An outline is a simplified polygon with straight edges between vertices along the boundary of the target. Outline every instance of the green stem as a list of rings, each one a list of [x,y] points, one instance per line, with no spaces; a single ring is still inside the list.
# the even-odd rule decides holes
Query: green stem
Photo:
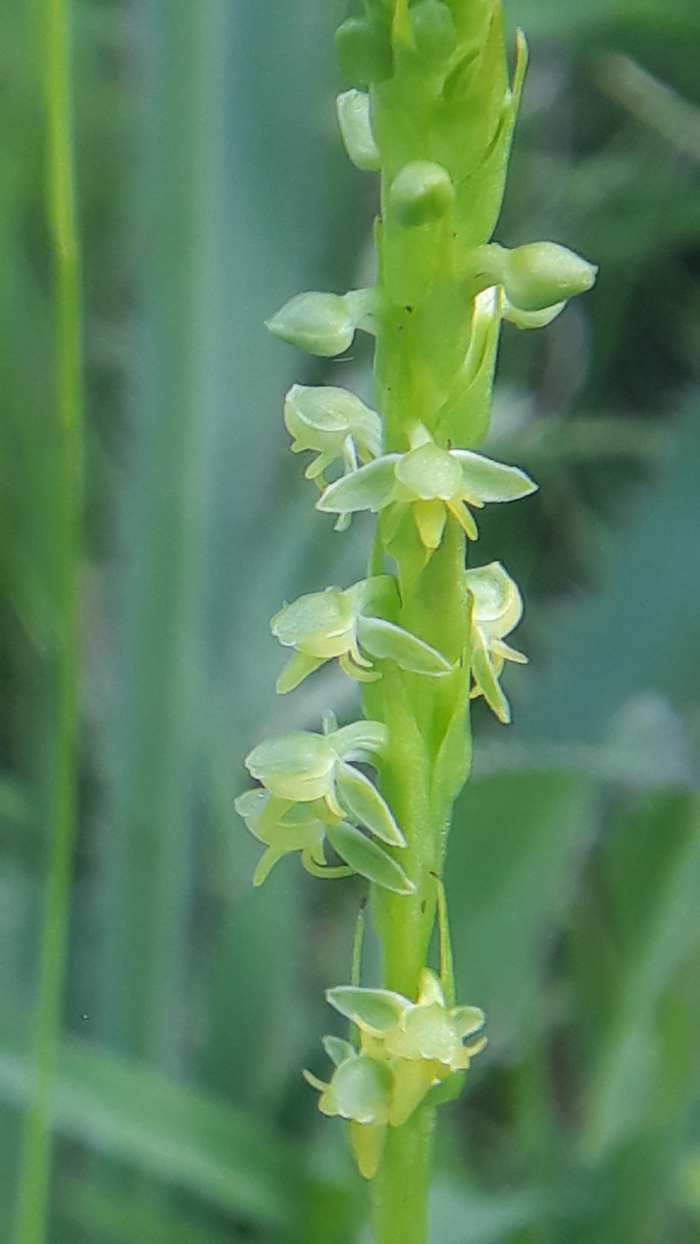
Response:
[[[374,1183],[375,1235],[378,1244],[425,1244],[428,1232],[428,1211],[432,1141],[435,1110],[424,1108],[418,1111],[399,1129],[390,1129],[380,1168]]]
[[[78,562],[80,549],[82,434],[79,262],[75,209],[69,31],[66,0],[40,0],[37,25],[41,32],[47,121],[47,217],[53,253],[59,450],[56,518],[57,608],[56,732],[50,834],[49,874],[45,901],[38,1006],[34,1044],[35,1074],[34,1096],[26,1122],[15,1234],[16,1244],[40,1244],[47,1239],[51,1161],[50,1090],[60,1034],[68,942],[72,866],[76,829],[78,759],[77,736],[78,692]]]

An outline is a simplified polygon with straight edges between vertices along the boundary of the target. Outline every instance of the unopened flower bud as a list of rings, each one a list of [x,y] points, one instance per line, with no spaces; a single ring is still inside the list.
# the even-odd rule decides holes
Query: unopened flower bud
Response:
[[[394,179],[389,192],[389,203],[393,216],[397,223],[405,227],[417,227],[444,217],[452,207],[454,200],[454,188],[448,171],[441,165],[426,161],[415,161],[404,166]]]
[[[339,95],[336,102],[338,123],[348,156],[355,166],[365,171],[378,171],[381,166],[381,157],[372,131],[370,101],[369,94],[353,89]]]
[[[411,27],[415,49],[425,60],[435,64],[440,64],[449,59],[455,50],[457,42],[457,31],[453,15],[449,7],[440,0],[422,0],[410,10]]]
[[[343,353],[352,343],[355,332],[355,324],[346,300],[343,296],[326,293],[309,292],[297,295],[285,304],[270,320],[266,321],[266,326],[275,336],[312,354],[324,357],[331,357]]]
[[[368,20],[364,18],[350,18],[341,24],[336,33],[335,40],[339,65],[342,75],[354,85],[364,87],[384,81],[390,77],[393,71],[393,60],[388,31],[383,22]]]
[[[503,253],[503,283],[509,300],[515,307],[528,312],[536,312],[565,301],[591,289],[596,280],[597,268],[566,248],[553,243],[543,242],[528,245]]]

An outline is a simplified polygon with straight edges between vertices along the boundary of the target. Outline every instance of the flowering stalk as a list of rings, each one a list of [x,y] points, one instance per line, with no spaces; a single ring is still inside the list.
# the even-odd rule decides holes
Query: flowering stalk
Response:
[[[336,41],[342,71],[352,86],[338,98],[338,122],[349,157],[361,168],[381,173],[381,210],[376,225],[377,285],[345,294],[308,293],[295,296],[267,324],[275,335],[323,358],[345,352],[358,329],[375,336],[376,412],[342,389],[292,387],[284,412],[294,451],[317,454],[305,473],[322,489],[316,509],[335,516],[341,531],[361,509],[378,515],[367,580],[348,589],[332,588],[300,599],[273,618],[273,633],[294,653],[277,686],[284,694],[332,658],[363,685],[364,721],[339,729],[331,714],[321,734],[297,732],[255,747],[246,764],[261,786],[238,800],[239,812],[267,850],[254,879],[260,883],[280,856],[298,850],[308,872],[330,878],[357,872],[370,881],[373,919],[383,948],[383,988],[341,987],[328,991],[328,1002],[350,1021],[351,1040],[324,1039],[334,1070],[328,1083],[306,1076],[320,1092],[319,1109],[349,1120],[350,1140],[362,1175],[374,1181],[376,1244],[425,1244],[431,1137],[436,1105],[458,1094],[471,1058],[483,1048],[484,1015],[475,1007],[456,1005],[441,881],[451,810],[470,770],[469,701],[480,694],[502,722],[511,716],[500,678],[505,662],[526,660],[505,642],[523,613],[519,590],[500,563],[467,569],[467,550],[479,535],[474,510],[528,496],[537,487],[518,467],[499,463],[475,452],[489,427],[493,376],[501,323],[506,318],[522,329],[546,325],[570,298],[592,287],[596,269],[564,248],[543,242],[508,251],[490,241],[501,207],[511,141],[526,68],[526,44],[519,33],[514,78],[509,78],[500,0],[363,0],[363,12],[341,24]],[[426,964],[437,909],[442,946],[440,978]],[[358,760],[376,768],[376,784],[354,765]]]

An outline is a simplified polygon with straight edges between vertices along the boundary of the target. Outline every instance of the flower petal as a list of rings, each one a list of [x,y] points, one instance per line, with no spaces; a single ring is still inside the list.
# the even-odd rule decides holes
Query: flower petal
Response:
[[[390,809],[378,790],[363,773],[342,761],[338,761],[336,772],[336,786],[338,798],[345,810],[371,833],[389,845],[403,848],[406,844],[405,839],[398,826]]]
[[[335,1036],[330,1035],[322,1037],[322,1042],[324,1049],[336,1067],[344,1061],[355,1056],[356,1052],[354,1048],[349,1042]]]
[[[492,502],[506,502],[522,498],[537,490],[537,486],[523,471],[518,468],[495,461],[467,450],[453,450],[450,455],[461,464],[465,499],[483,503]]]
[[[401,995],[392,991],[348,986],[341,986],[330,989],[326,992],[326,999],[339,1013],[358,1025],[362,1029],[374,1035],[381,1036],[396,1026],[405,1009],[410,1005],[409,1000]]]
[[[324,492],[316,503],[316,508],[322,512],[345,514],[366,510],[377,513],[391,502],[395,487],[395,466],[401,459],[401,455],[391,454],[378,459],[332,483]]]
[[[452,673],[452,666],[438,651],[411,633],[383,619],[359,617],[357,624],[358,637],[362,645],[370,655],[378,659],[391,659],[401,668],[409,672],[437,676]]]
[[[283,670],[276,682],[276,690],[278,694],[285,694],[297,688],[305,678],[322,666],[327,658],[316,658],[303,653],[295,653]]]
[[[416,886],[409,880],[401,866],[376,843],[347,822],[341,822],[326,829],[327,837],[335,852],[360,875],[383,888],[402,895],[415,893]]]
[[[444,502],[440,500],[415,500],[410,507],[420,540],[424,547],[430,550],[435,550],[440,546],[445,528],[447,516]]]

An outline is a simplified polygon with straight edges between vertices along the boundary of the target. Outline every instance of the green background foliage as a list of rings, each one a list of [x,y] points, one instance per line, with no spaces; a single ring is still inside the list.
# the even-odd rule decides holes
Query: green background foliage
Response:
[[[261,322],[299,288],[344,289],[365,280],[375,188],[346,162],[334,127],[332,33],[345,11],[342,0],[75,0],[72,7],[86,420],[85,542],[80,562],[81,629],[79,826],[73,878],[63,1036],[51,1089],[54,1159],[48,1244],[348,1243],[365,1239],[365,1193],[346,1153],[341,1123],[320,1119],[299,1067],[320,1071],[318,1035],[329,1027],[322,989],[347,979],[360,881],[317,886],[287,859],[258,893],[249,885],[258,852],[232,807],[246,781],[241,757],[269,731],[315,728],[329,703],[352,715],[355,688],[330,668],[281,701],[272,689],[284,659],[267,626],[284,599],[362,577],[367,528],[361,517],[344,536],[314,510],[281,420],[282,395],[292,382],[346,384],[369,398],[369,361],[360,343],[350,361],[310,362],[266,336]],[[508,19],[528,31],[533,52],[498,242],[553,238],[601,265],[598,287],[540,335],[504,331],[495,422],[486,451],[518,463],[542,484],[538,496],[483,517],[478,562],[501,557],[523,585],[528,610],[515,642],[533,656],[531,668],[506,675],[515,724],[505,731],[477,703],[475,776],[456,809],[447,873],[460,997],[489,1011],[491,1045],[471,1072],[465,1098],[442,1111],[434,1202],[433,1244],[689,1244],[700,1239],[700,808],[696,793],[700,731],[700,368],[700,11],[693,0],[508,0]],[[57,638],[62,627],[56,532],[61,493],[44,186],[46,145],[39,71],[40,33],[28,4],[0,10],[0,1090],[0,1238],[12,1242],[24,1115],[33,1090],[32,1047],[54,779]],[[367,984],[376,972],[376,946],[365,946]]]

